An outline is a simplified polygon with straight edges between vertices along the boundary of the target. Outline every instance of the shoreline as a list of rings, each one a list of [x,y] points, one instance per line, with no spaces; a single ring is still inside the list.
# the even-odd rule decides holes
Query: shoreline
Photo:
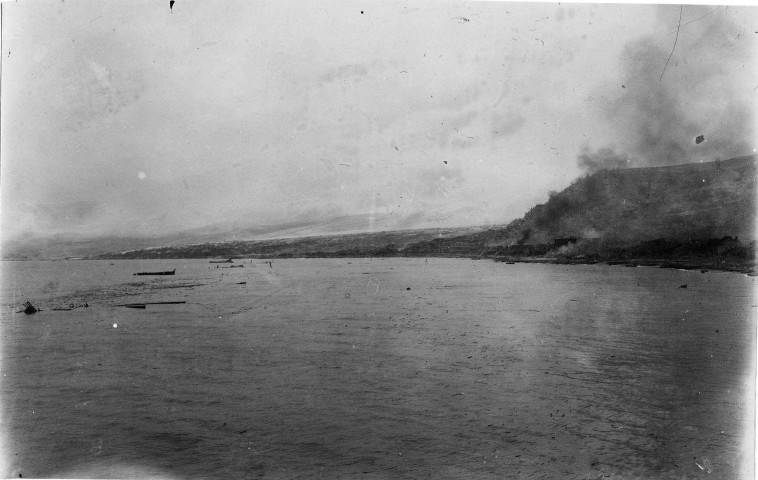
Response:
[[[303,255],[273,255],[269,256],[249,255],[243,255],[232,258],[240,260],[266,260],[336,258],[340,259],[377,258],[466,258],[474,260],[489,260],[501,263],[538,263],[568,265],[588,265],[605,264],[610,266],[667,268],[682,270],[700,270],[704,273],[710,270],[740,273],[750,276],[758,276],[758,266],[755,261],[750,261],[731,258],[726,260],[715,258],[681,258],[677,259],[663,258],[637,258],[621,259],[599,258],[577,258],[509,256],[475,255],[363,255],[346,256],[338,255],[321,255],[305,254]],[[206,260],[213,257],[167,257],[159,258],[153,257],[119,258],[83,258],[78,260],[114,261],[129,260]],[[2,259],[2,261],[22,262],[29,261],[69,261],[73,259]]]
[[[583,259],[540,257],[494,257],[495,262],[518,263],[544,263],[568,265],[582,265],[605,264],[611,266],[638,267],[642,266],[647,267],[665,268],[683,270],[699,270],[704,273],[710,270],[740,273],[750,276],[758,276],[758,270],[754,262],[746,262],[711,259],[655,259],[635,258],[619,260],[605,259]]]

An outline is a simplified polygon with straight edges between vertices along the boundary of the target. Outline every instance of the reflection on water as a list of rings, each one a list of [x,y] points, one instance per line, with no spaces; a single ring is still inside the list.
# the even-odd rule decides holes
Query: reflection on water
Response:
[[[4,262],[2,285],[2,431],[6,432],[3,477],[251,477],[488,478],[495,477],[592,478],[607,476],[652,478],[740,477],[748,464],[752,438],[755,340],[754,279],[737,274],[598,266],[516,265],[455,259],[336,259],[332,260],[244,261],[245,268],[218,269],[204,261]],[[131,310],[115,304],[184,300],[188,303]],[[133,277],[133,271],[175,269],[175,277]],[[32,316],[14,313],[27,298],[44,310]],[[55,306],[86,303],[91,307],[53,312]]]

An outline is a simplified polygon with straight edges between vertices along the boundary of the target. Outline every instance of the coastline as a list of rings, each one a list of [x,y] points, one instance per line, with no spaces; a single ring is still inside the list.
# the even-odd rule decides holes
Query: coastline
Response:
[[[348,255],[319,252],[309,252],[300,254],[287,254],[261,255],[251,254],[232,256],[237,260],[269,260],[299,258],[307,259],[330,258],[348,259],[369,258],[468,258],[474,260],[490,260],[500,263],[539,263],[569,265],[585,265],[606,264],[610,266],[667,268],[682,270],[700,270],[704,273],[710,270],[739,273],[751,276],[758,276],[758,261],[754,260],[750,261],[744,259],[719,257],[713,258],[607,258],[597,257],[583,258],[493,255],[477,255],[473,254],[447,255],[434,254],[424,255],[382,255],[358,254]],[[207,260],[214,257],[199,257],[175,256],[153,257],[149,256],[127,257],[100,255],[102,256],[80,258],[75,260],[185,260]],[[75,259],[44,258],[2,258],[3,262],[50,261],[71,261]]]
[[[500,256],[492,258],[497,262],[514,263],[542,263],[574,265],[606,264],[612,266],[635,267],[652,267],[685,270],[700,270],[704,273],[710,270],[740,273],[752,276],[758,276],[758,268],[754,262],[738,261],[733,259],[727,260],[720,259],[692,258],[675,259],[661,258],[651,259],[647,258],[613,259],[564,258],[554,257],[516,257]]]

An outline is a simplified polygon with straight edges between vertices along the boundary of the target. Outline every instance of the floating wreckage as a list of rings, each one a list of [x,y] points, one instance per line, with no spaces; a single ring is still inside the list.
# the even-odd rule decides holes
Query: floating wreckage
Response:
[[[119,304],[114,306],[119,306],[123,307],[144,309],[148,305],[155,305],[178,304],[185,304],[187,301],[161,301],[159,302],[149,302],[135,303]]]
[[[226,260],[212,260],[208,263],[234,263],[232,258],[230,258]]]
[[[175,275],[175,273],[176,269],[175,269],[171,271],[153,272],[142,272],[134,273],[133,275],[137,276],[154,275]]]
[[[23,311],[26,314],[33,314],[38,312],[39,310],[32,305],[29,301],[27,301],[22,305],[25,307]]]
[[[83,304],[75,305],[74,303],[70,303],[67,307],[60,307],[54,308],[51,310],[56,311],[69,311],[73,310],[77,308],[88,308],[89,304],[86,302]]]

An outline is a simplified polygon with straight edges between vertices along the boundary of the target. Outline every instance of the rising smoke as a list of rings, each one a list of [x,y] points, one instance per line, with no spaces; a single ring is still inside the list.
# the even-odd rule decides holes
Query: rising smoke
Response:
[[[612,147],[605,147],[593,152],[586,145],[576,159],[579,167],[590,174],[603,169],[616,169],[627,168],[633,165],[632,159],[627,155],[617,153]]]
[[[666,66],[676,35],[679,12],[675,6],[663,6],[659,11],[660,35],[639,39],[625,46],[621,57],[622,73],[619,91],[600,93],[605,99],[601,113],[614,127],[618,136],[618,147],[605,146],[595,151],[586,145],[577,158],[578,166],[589,173],[602,169],[666,165],[730,158],[751,153],[756,134],[753,99],[746,95],[753,87],[755,66],[758,50],[749,22],[743,18],[741,13],[727,7],[684,6],[682,10],[682,23],[674,52]],[[695,142],[699,135],[704,135],[705,141]]]

